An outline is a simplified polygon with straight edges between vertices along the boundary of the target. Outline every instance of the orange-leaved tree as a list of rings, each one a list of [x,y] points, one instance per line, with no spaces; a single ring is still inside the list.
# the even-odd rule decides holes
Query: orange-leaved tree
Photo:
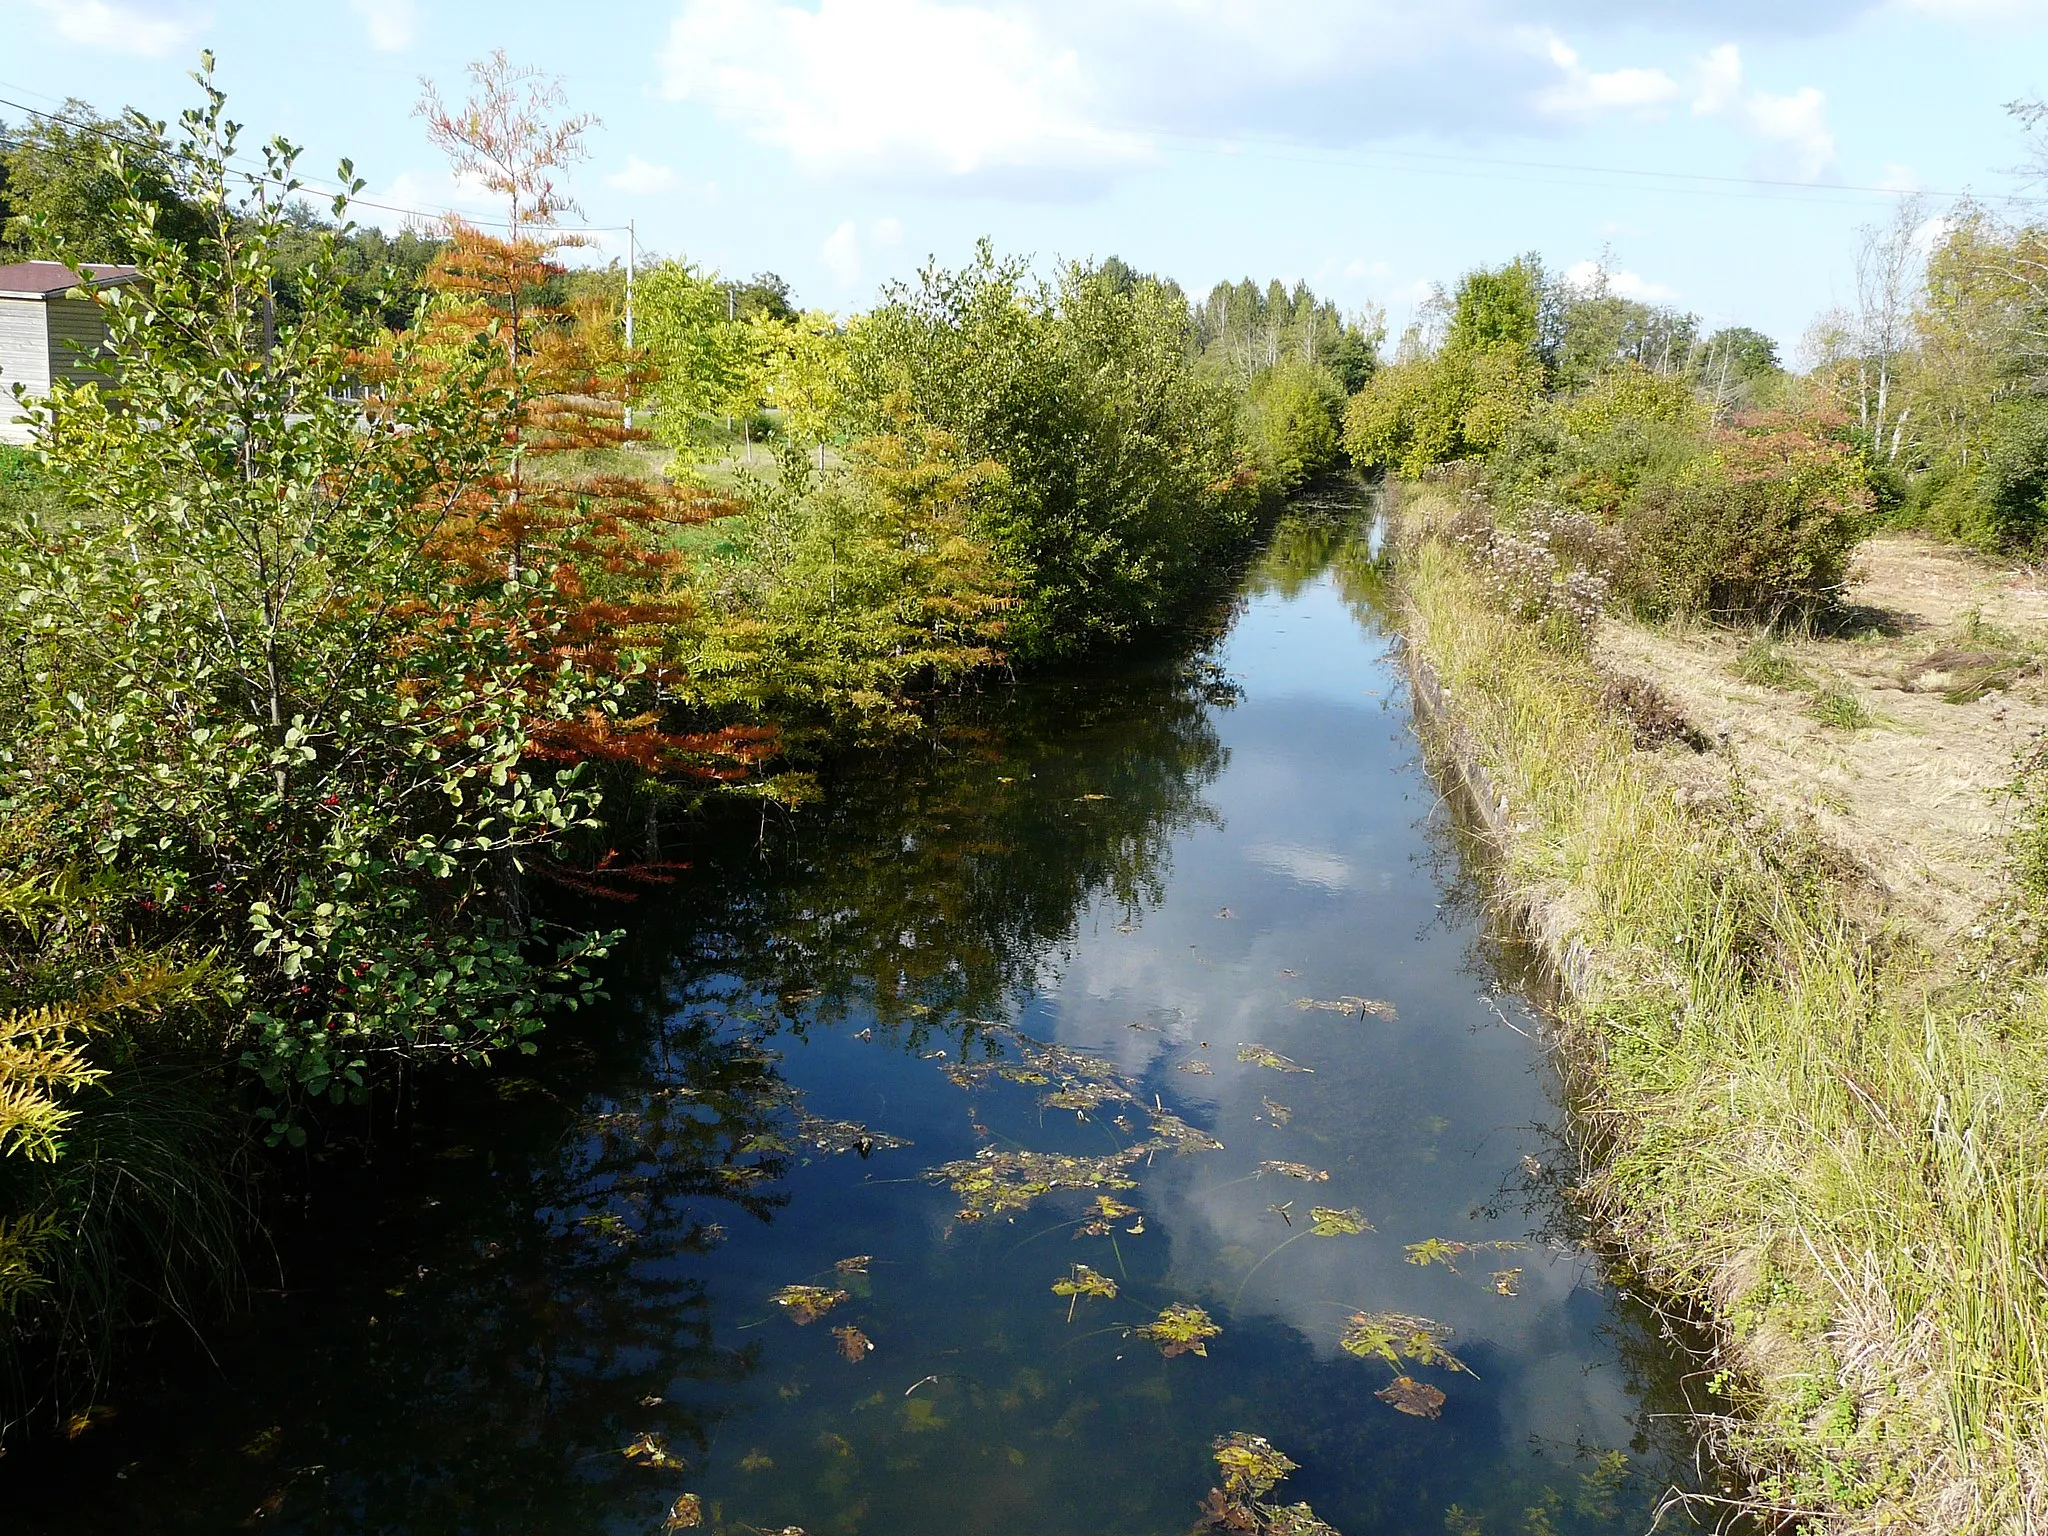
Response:
[[[644,355],[626,347],[617,306],[602,295],[567,300],[563,253],[589,241],[562,222],[579,209],[562,182],[567,168],[585,157],[584,136],[596,119],[567,112],[558,80],[514,63],[500,50],[469,67],[469,99],[453,107],[427,82],[417,111],[459,178],[492,192],[505,215],[493,228],[452,215],[444,221],[445,245],[421,284],[431,296],[417,324],[414,356],[444,361],[491,357],[491,372],[516,403],[506,417],[505,468],[473,491],[437,548],[457,584],[481,591],[524,580],[542,581],[556,617],[543,663],[629,684],[630,708],[565,719],[535,715],[532,751],[538,758],[599,763],[712,785],[746,780],[773,751],[775,733],[758,725],[679,731],[673,721],[689,683],[676,664],[674,638],[690,620],[681,531],[741,509],[729,499],[619,468],[618,449],[647,435],[627,425],[627,405],[652,383]]]

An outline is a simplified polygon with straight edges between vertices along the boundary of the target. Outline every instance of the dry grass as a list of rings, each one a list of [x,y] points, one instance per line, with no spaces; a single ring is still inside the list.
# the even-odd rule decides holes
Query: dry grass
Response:
[[[1428,490],[1406,498],[1403,578],[1419,655],[1440,679],[1460,761],[1479,768],[1501,807],[1501,882],[1576,983],[1561,1022],[1598,1157],[1585,1189],[1596,1210],[1656,1282],[1712,1314],[1749,1395],[1738,1437],[1763,1504],[1825,1512],[1844,1528],[1989,1532],[2039,1529],[2048,1519],[2048,983],[1979,969],[1935,992],[1930,954],[1901,926],[1876,932],[1851,916],[1858,874],[1801,813],[1767,804],[1739,773],[1680,780],[1671,769],[1687,753],[1642,751],[1588,683],[1589,658],[1545,648],[1530,631],[1490,610],[1457,552],[1423,534],[1453,504]],[[1776,709],[1797,715],[1800,700],[1777,693]]]

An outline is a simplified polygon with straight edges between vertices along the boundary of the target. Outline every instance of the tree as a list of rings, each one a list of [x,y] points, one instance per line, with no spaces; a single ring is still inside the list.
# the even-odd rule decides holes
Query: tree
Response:
[[[1544,285],[1542,263],[1532,254],[1497,269],[1477,269],[1464,275],[1455,294],[1443,346],[1447,352],[1476,356],[1500,347],[1533,351],[1539,339]]]
[[[39,452],[67,498],[58,516],[9,530],[7,652],[19,661],[22,724],[6,760],[6,793],[20,808],[46,811],[79,869],[107,871],[134,892],[125,921],[138,938],[217,945],[244,971],[240,1060],[276,1094],[361,1090],[376,1059],[395,1056],[476,1060],[525,1042],[552,1002],[575,999],[596,939],[574,933],[537,948],[507,880],[560,839],[592,824],[598,801],[582,770],[535,754],[535,729],[618,708],[623,685],[555,664],[570,615],[544,574],[529,567],[456,589],[442,548],[480,489],[498,483],[520,402],[485,351],[428,361],[411,342],[396,345],[369,415],[343,390],[357,375],[339,225],[321,236],[301,273],[299,310],[280,316],[270,302],[299,150],[273,139],[261,173],[234,172],[237,133],[204,57],[203,106],[184,114],[178,154],[207,226],[190,247],[159,228],[150,174],[111,144],[106,167],[122,186],[120,231],[145,280],[100,294],[118,367],[114,384],[57,384],[37,414]]]
[[[565,306],[548,300],[564,273],[558,256],[579,241],[556,223],[575,204],[557,177],[583,157],[582,135],[595,120],[583,115],[556,116],[564,104],[559,82],[509,62],[502,50],[469,67],[473,95],[453,109],[428,84],[418,110],[458,173],[478,179],[502,199],[504,236],[451,216],[445,245],[422,280],[434,300],[412,345],[458,369],[480,354],[496,354],[492,382],[515,403],[504,421],[510,460],[500,473],[471,487],[434,547],[468,592],[488,592],[501,583],[541,582],[554,623],[538,661],[603,686],[618,686],[633,707],[535,721],[539,750],[564,762],[599,761],[643,773],[677,774],[715,785],[746,777],[767,752],[771,733],[745,730],[674,732],[666,719],[690,688],[672,653],[690,615],[677,532],[739,509],[692,487],[582,468],[590,457],[647,435],[623,423],[627,402],[662,385],[639,354],[627,352],[616,306],[602,289]]]
[[[1898,366],[1912,339],[1912,311],[1924,270],[1917,240],[1923,209],[1917,197],[1900,200],[1889,225],[1864,227],[1856,268],[1857,383],[1856,415],[1874,454],[1892,462],[1898,459],[1910,406],[1896,406]]]
[[[24,256],[79,262],[132,262],[139,251],[119,211],[131,187],[110,169],[106,149],[118,146],[133,184],[156,211],[157,230],[166,238],[183,244],[202,237],[204,219],[191,194],[186,172],[166,140],[164,125],[132,111],[117,119],[101,118],[88,103],[73,98],[52,115],[37,116],[0,143],[0,164],[4,164],[8,217],[0,228],[0,242]]]

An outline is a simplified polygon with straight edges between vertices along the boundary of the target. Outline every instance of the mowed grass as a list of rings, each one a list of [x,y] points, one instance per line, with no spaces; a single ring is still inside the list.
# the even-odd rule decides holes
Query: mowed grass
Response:
[[[1850,1528],[1986,1532],[2041,1529],[2048,1509],[2048,983],[1990,959],[1937,967],[1902,936],[1861,932],[1844,914],[1834,861],[1810,836],[1745,806],[1679,804],[1652,756],[1634,750],[1626,727],[1602,716],[1582,659],[1544,648],[1531,630],[1493,612],[1459,553],[1423,533],[1452,503],[1424,490],[1406,496],[1401,580],[1420,650],[1445,684],[1461,745],[1484,765],[1521,830],[1500,856],[1503,893],[1557,944],[1578,938],[1593,958],[1589,989],[1563,1007],[1562,1044],[1590,1136],[1586,1197],[1653,1282],[1717,1320],[1745,1414],[1727,1430],[1754,1470],[1759,1505],[1838,1512]]]

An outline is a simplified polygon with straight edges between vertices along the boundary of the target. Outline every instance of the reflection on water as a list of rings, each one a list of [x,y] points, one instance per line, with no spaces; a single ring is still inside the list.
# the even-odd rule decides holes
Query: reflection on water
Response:
[[[1640,1531],[1666,1489],[1693,1476],[1675,1360],[1646,1310],[1607,1289],[1555,1196],[1556,1087],[1498,945],[1484,939],[1410,730],[1373,549],[1350,510],[1283,524],[1228,633],[1202,658],[1035,686],[968,706],[924,750],[842,770],[822,812],[707,833],[665,908],[641,912],[604,1014],[527,1076],[389,1128],[380,1181],[315,1170],[303,1228],[286,1227],[287,1294],[263,1299],[195,1391],[190,1361],[166,1341],[167,1390],[66,1448],[18,1461],[1,1490],[33,1530],[389,1532],[654,1531],[686,1491],[717,1530],[1081,1536],[1188,1531],[1215,1476],[1210,1443],[1229,1431],[1262,1435],[1301,1466],[1278,1491],[1346,1533]]]

